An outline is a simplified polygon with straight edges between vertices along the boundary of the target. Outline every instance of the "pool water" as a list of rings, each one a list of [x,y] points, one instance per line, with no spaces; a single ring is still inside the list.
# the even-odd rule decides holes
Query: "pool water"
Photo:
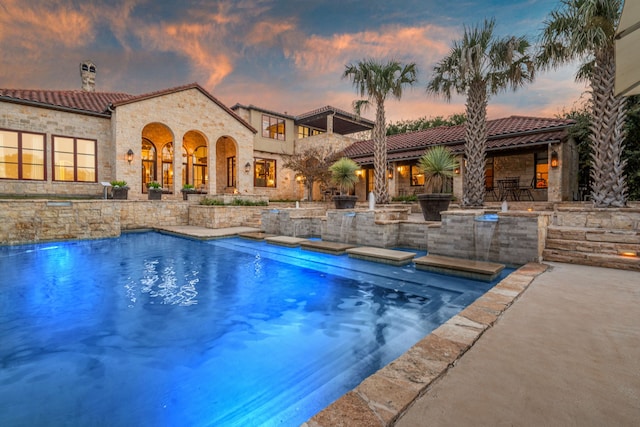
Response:
[[[234,238],[203,242],[150,232],[127,234],[115,239],[0,247],[0,426],[236,426],[271,425],[298,426],[395,358],[494,285],[415,270],[412,266],[397,267]]]

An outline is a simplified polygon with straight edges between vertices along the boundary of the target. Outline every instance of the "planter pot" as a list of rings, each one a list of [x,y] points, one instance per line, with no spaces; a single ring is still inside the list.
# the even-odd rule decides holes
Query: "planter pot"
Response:
[[[127,187],[114,187],[111,189],[112,199],[121,200],[127,200],[128,196],[128,192],[129,188]]]
[[[148,200],[161,200],[162,193],[162,189],[148,189]]]
[[[344,195],[337,195],[332,197],[335,204],[335,209],[353,209],[358,199],[358,196]]]
[[[447,210],[453,195],[446,193],[434,193],[432,194],[421,194],[417,195],[417,198],[424,217],[425,221],[441,221],[441,212]]]

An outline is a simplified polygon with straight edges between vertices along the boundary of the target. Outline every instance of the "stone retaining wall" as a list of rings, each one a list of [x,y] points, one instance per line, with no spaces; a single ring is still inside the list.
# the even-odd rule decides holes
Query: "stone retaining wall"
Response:
[[[114,203],[120,206],[120,210],[121,216],[120,220],[122,229],[126,230],[144,228],[152,228],[163,225],[177,226],[178,225],[188,225],[188,221],[190,206],[189,202],[164,200],[144,201],[114,201]]]
[[[30,200],[21,201],[7,200],[0,200],[0,244],[7,245],[76,239],[93,239],[119,236],[121,228],[120,211],[119,205],[110,201],[64,201]]]
[[[197,226],[209,228],[221,228],[242,226],[245,222],[249,222],[265,208],[260,206],[219,206],[189,205],[188,214],[184,215],[185,221],[185,225]]]
[[[612,230],[640,230],[640,205],[636,202],[631,202],[627,208],[593,208],[590,204],[578,205],[557,205],[555,209],[554,216],[553,225],[565,227],[598,228],[602,228]]]

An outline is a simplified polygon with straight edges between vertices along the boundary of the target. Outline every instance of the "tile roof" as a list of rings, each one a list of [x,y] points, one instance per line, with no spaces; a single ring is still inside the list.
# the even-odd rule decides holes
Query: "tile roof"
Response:
[[[111,108],[186,90],[197,89],[216,104],[254,133],[258,131],[233,111],[196,83],[191,83],[186,85],[139,95],[113,92],[91,92],[79,90],[40,90],[0,89],[0,100],[24,103],[29,103],[87,114],[109,116],[111,115]]]
[[[562,141],[567,137],[567,128],[574,124],[574,120],[517,116],[487,121],[487,151],[516,147],[527,146]],[[460,153],[464,152],[464,142],[465,132],[464,125],[446,127],[446,126],[413,132],[388,136],[387,141],[388,160],[413,159],[420,157],[429,146],[446,144],[453,152]],[[357,141],[345,149],[345,154],[362,164],[370,163],[373,159],[373,140]]]
[[[124,93],[100,92],[90,92],[78,90],[39,90],[11,89],[0,89],[0,99],[17,102],[26,102],[56,107],[64,109],[75,110],[79,112],[110,115],[108,106],[116,102],[132,98],[132,95]]]

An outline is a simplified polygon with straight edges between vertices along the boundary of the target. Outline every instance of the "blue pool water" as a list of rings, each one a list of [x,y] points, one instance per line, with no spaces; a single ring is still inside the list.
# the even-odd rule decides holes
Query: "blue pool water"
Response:
[[[149,232],[128,234],[116,239],[0,247],[0,426],[206,426],[299,425],[385,365],[490,288],[492,284],[422,272],[411,267],[392,267],[355,259],[281,247],[236,238],[202,242]]]

